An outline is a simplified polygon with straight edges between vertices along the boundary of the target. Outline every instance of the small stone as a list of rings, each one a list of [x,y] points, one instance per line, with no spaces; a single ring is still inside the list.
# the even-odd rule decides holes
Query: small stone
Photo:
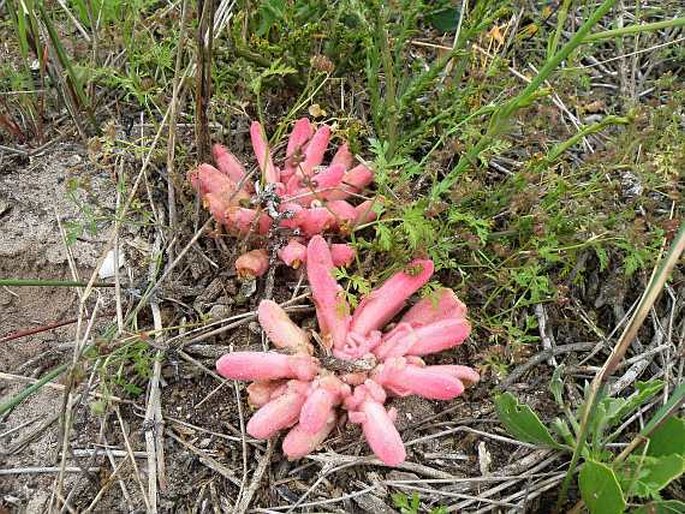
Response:
[[[208,314],[213,319],[223,319],[229,317],[231,314],[231,309],[226,305],[218,304],[211,307]]]

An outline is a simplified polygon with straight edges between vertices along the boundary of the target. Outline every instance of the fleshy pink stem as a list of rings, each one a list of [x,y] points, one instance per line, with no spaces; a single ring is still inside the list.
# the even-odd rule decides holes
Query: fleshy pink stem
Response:
[[[257,311],[258,315],[258,319],[268,338],[277,348],[289,350],[294,353],[312,354],[313,350],[312,346],[309,342],[309,335],[292,321],[284,310],[276,303],[270,300],[263,300],[260,304]]]
[[[279,183],[279,173],[273,162],[271,153],[262,127],[260,123],[255,121],[251,124],[250,131],[252,145],[261,170],[266,183]]]
[[[368,443],[374,453],[381,461],[390,466],[395,466],[403,462],[406,457],[406,452],[400,435],[394,425],[391,415],[383,406],[386,396],[382,388],[371,380],[367,380],[364,384],[356,387],[353,395],[345,400],[345,405],[349,411],[349,418],[351,422],[361,424],[363,432]]]
[[[413,394],[430,399],[441,400],[451,400],[464,392],[464,384],[456,375],[455,371],[438,366],[427,366],[408,363],[404,357],[395,357],[387,360],[374,370],[372,377],[375,381],[387,390],[398,396],[407,396]]]
[[[309,386],[308,382],[304,382],[296,380],[292,380],[287,383],[286,390],[283,394],[270,401],[258,410],[250,419],[246,427],[248,434],[258,439],[267,439],[277,434],[280,430],[292,426],[297,422],[301,408],[306,398],[306,393]]]
[[[375,330],[379,330],[389,322],[403,307],[407,299],[428,281],[433,272],[433,263],[429,260],[415,260],[402,271],[392,276],[379,288],[373,291],[362,300],[353,315],[350,330],[364,336]]]
[[[306,354],[289,355],[272,352],[235,352],[223,355],[217,362],[216,366],[218,373],[223,377],[236,380],[270,380],[288,378],[295,378],[306,381],[314,379],[319,370],[319,360]]]
[[[340,347],[344,345],[351,319],[349,306],[344,296],[344,291],[333,276],[334,266],[329,248],[322,236],[314,236],[309,243],[307,250],[307,275],[312,293],[312,297],[316,307],[317,318],[324,341],[328,346]]]

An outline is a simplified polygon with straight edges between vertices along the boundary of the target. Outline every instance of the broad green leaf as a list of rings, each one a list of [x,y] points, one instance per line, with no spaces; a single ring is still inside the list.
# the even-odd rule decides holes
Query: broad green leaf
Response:
[[[591,514],[620,514],[625,511],[626,505],[621,488],[619,484],[616,476],[611,468],[602,463],[589,460],[583,465],[579,475],[579,486],[583,500],[588,509]]]
[[[685,457],[675,454],[658,457],[652,457],[644,455],[631,457],[616,469],[617,475],[621,482],[622,487],[628,497],[638,497],[646,499],[660,499],[659,492],[674,480],[680,477],[685,470]]]
[[[659,501],[655,501],[640,507],[632,511],[631,514],[682,514],[685,510],[685,503],[675,500],[661,500]]]
[[[655,457],[664,456],[675,454],[680,455],[685,455],[685,419],[678,417],[671,417],[655,430],[649,438],[649,445],[647,451],[647,455]]]
[[[555,447],[559,447],[559,443],[555,441],[548,430],[543,424],[535,412],[528,406],[520,403],[511,393],[507,392],[497,396],[494,400],[498,416],[502,424],[506,427],[510,434],[522,441]]]
[[[434,12],[429,16],[428,20],[435,29],[444,32],[454,31],[458,27],[459,13],[458,7],[449,7]]]
[[[673,454],[655,458],[649,458],[645,466],[647,472],[647,476],[641,480],[648,486],[651,491],[657,492],[664,488],[673,480],[682,475],[685,470],[685,459],[682,455]]]
[[[612,426],[623,420],[626,416],[631,414],[658,393],[663,387],[664,383],[662,381],[655,380],[647,382],[636,382],[637,391],[626,399],[622,403],[614,413],[613,411],[608,425]]]
[[[670,397],[666,404],[661,407],[650,420],[640,433],[643,435],[649,436],[656,426],[660,424],[662,421],[673,413],[685,399],[685,382],[683,382],[672,392]]]

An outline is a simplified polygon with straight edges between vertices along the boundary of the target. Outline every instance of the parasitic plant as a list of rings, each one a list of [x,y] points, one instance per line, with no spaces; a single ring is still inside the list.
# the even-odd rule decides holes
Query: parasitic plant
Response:
[[[421,357],[457,346],[466,339],[470,331],[465,308],[451,289],[443,288],[420,300],[404,313],[395,325],[384,331],[385,327],[405,308],[407,300],[427,282],[433,273],[433,263],[429,260],[415,260],[361,300],[356,310],[352,312],[342,289],[333,276],[334,265],[333,252],[321,236],[314,235],[306,248],[306,268],[319,326],[324,355],[315,358],[309,334],[294,323],[277,303],[263,300],[258,307],[258,320],[277,351],[261,352],[235,352],[224,355],[216,362],[219,374],[229,379],[253,381],[247,388],[249,403],[258,409],[247,424],[247,432],[255,438],[264,439],[272,437],[282,430],[289,430],[283,441],[283,451],[289,459],[301,458],[316,449],[345,415],[350,422],[359,424],[371,449],[383,463],[393,466],[403,462],[407,453],[394,423],[396,412],[384,406],[389,397],[416,395],[435,400],[450,400],[462,394],[466,385],[477,382],[480,376],[474,369],[458,365],[427,365]]]
[[[240,236],[252,234],[263,236],[274,234],[286,235],[290,241],[277,250],[278,257],[288,265],[296,268],[305,263],[307,254],[306,243],[312,236],[325,233],[349,234],[356,226],[375,219],[372,200],[367,200],[355,205],[349,202],[350,198],[361,193],[373,180],[373,172],[363,164],[357,164],[346,142],[340,146],[328,165],[322,165],[331,135],[331,128],[324,125],[315,130],[307,118],[301,118],[295,124],[287,144],[285,159],[277,166],[260,122],[253,122],[250,129],[251,140],[261,179],[252,183],[246,169],[234,155],[222,145],[214,144],[213,155],[216,167],[205,163],[190,171],[188,177],[192,185],[215,220],[225,227],[229,234]],[[243,278],[253,278],[262,275],[268,268],[270,258],[264,248],[257,248],[239,257],[236,263],[238,275]],[[334,244],[330,250],[336,266],[348,265],[355,257],[354,249],[344,244]]]

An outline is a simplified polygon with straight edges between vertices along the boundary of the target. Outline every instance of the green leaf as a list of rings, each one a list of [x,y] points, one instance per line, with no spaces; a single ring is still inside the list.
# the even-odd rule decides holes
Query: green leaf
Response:
[[[429,16],[428,20],[435,29],[444,32],[448,32],[456,30],[459,18],[459,10],[455,7],[449,7],[434,12],[433,14]]]
[[[655,492],[659,491],[668,485],[673,480],[682,475],[685,470],[685,459],[680,455],[673,454],[662,457],[647,459],[644,467],[648,474],[642,480],[648,487],[651,491]]]
[[[627,497],[637,497],[647,499],[660,499],[659,492],[674,480],[680,477],[685,470],[685,457],[675,454],[659,457],[652,457],[644,455],[630,457],[616,470]]]
[[[655,430],[649,438],[649,445],[647,451],[647,455],[655,457],[671,455],[675,454],[680,455],[685,455],[685,419],[678,417],[671,417]]]
[[[568,423],[564,420],[560,418],[555,418],[550,425],[554,432],[556,432],[569,446],[573,445],[575,441],[574,436],[569,427]]]
[[[635,411],[655,395],[662,389],[664,384],[662,381],[654,380],[647,382],[642,382],[638,381],[636,384],[637,391],[627,398],[621,406],[616,411],[612,413],[608,425],[612,426],[619,422],[627,416],[631,414]]]
[[[399,508],[401,514],[417,514],[420,506],[420,499],[418,493],[414,492],[410,499],[407,495],[403,493],[396,493],[392,495],[393,502],[395,507]]]
[[[579,475],[579,486],[583,500],[588,509],[591,514],[619,514],[625,511],[626,505],[620,485],[614,472],[611,468],[602,463],[589,460],[583,466]]]
[[[645,436],[649,436],[661,422],[672,414],[685,399],[685,382],[683,382],[672,392],[669,399],[654,415],[640,433]]]
[[[662,500],[658,501],[652,502],[631,511],[631,514],[682,514],[685,510],[685,503],[675,500],[667,500],[665,501]]]
[[[548,430],[543,424],[535,412],[528,406],[520,403],[511,393],[507,392],[497,396],[494,400],[498,416],[502,424],[506,427],[510,434],[522,441],[556,447],[561,446],[553,438]]]

